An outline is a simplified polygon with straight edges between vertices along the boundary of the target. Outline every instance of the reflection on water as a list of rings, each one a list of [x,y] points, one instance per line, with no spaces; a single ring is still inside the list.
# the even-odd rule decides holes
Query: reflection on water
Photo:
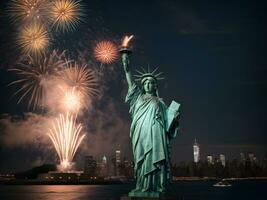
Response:
[[[122,184],[120,185],[36,185],[8,186],[0,185],[0,199],[3,200],[119,200],[121,196],[125,195],[133,188],[133,184]],[[253,199],[262,200],[266,199],[265,190],[267,184],[267,180],[262,181],[237,181],[232,183],[233,187],[225,188],[212,187],[215,182],[209,181],[200,181],[178,182],[173,185],[173,189],[181,199],[188,200],[235,200],[240,199],[245,200],[249,200]]]
[[[35,185],[29,186],[23,185],[25,186],[0,186],[0,199],[3,200],[12,200],[10,199],[19,200],[21,199],[26,200],[83,200],[114,200],[119,199],[120,196],[127,194],[129,185],[126,187],[122,187],[122,185]]]

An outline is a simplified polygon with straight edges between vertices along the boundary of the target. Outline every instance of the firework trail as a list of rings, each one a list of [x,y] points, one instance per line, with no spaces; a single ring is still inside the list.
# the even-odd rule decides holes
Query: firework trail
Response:
[[[74,30],[79,23],[81,20],[82,22],[82,16],[84,15],[82,11],[82,7],[80,4],[80,0],[53,0],[52,5],[50,13],[51,19],[53,24],[51,25],[57,29],[58,30],[63,31]]]
[[[11,0],[9,8],[10,15],[14,22],[16,22],[20,25],[27,25],[27,24],[35,22],[46,23],[49,21],[49,12],[51,5],[50,1],[48,0]]]
[[[58,55],[56,51],[54,51],[48,56],[43,56],[36,59],[30,56],[26,56],[22,61],[17,64],[17,66],[9,70],[15,72],[20,78],[20,79],[12,82],[8,85],[17,85],[21,87],[13,94],[20,96],[18,103],[27,97],[29,98],[28,107],[32,107],[34,110],[38,107],[42,107],[44,105],[46,89],[45,86],[47,81],[59,71],[63,69],[67,62],[63,60],[64,56],[64,52]]]
[[[97,43],[94,49],[94,55],[97,60],[104,64],[110,64],[114,62],[118,57],[118,49],[116,45],[113,42],[109,41],[102,41],[98,43]]]
[[[21,47],[22,51],[26,54],[34,55],[38,55],[42,53],[48,47],[49,43],[49,36],[47,31],[45,27],[39,23],[35,23],[27,25],[26,26],[22,28],[21,32],[19,33],[17,41],[19,46]]]
[[[72,117],[74,116],[68,114],[64,115],[60,114],[58,118],[52,123],[52,128],[49,130],[48,135],[51,140],[58,155],[59,156],[61,169],[66,170],[70,167],[74,156],[80,144],[84,138],[86,134],[81,134],[82,129],[82,125],[80,124],[76,124],[75,121],[75,117]]]

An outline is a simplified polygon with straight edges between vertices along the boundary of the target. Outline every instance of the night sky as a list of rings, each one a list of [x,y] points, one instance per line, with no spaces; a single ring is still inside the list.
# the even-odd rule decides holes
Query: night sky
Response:
[[[122,36],[131,34],[135,36],[132,42],[133,53],[130,57],[132,70],[149,65],[153,68],[158,67],[164,74],[165,80],[159,82],[159,94],[168,106],[173,99],[181,103],[181,128],[179,134],[173,143],[173,152],[172,157],[175,162],[192,160],[192,146],[195,137],[200,145],[201,159],[205,159],[207,153],[216,156],[220,153],[226,154],[226,159],[238,158],[240,152],[254,152],[260,160],[267,155],[266,127],[267,99],[267,64],[265,52],[267,31],[266,24],[266,5],[261,1],[211,1],[177,1],[173,0],[143,1],[101,1],[97,0],[87,1],[83,0],[85,16],[75,31],[68,33],[53,33],[53,42],[49,49],[67,50],[70,56],[76,60],[78,50],[88,52],[87,57],[91,65],[100,66],[92,57],[92,47],[98,41],[106,39],[119,43]],[[124,102],[127,88],[121,64],[119,60],[111,66],[104,66],[102,80],[103,94],[87,112],[82,120],[86,127],[88,137],[77,154],[76,159],[81,161],[83,156],[91,154],[95,156],[106,154],[111,156],[111,152],[120,144],[125,156],[131,157],[131,150],[128,130],[130,125],[130,117],[128,113],[128,107]],[[7,15],[7,1],[2,0],[0,4],[0,106],[1,122],[6,119],[14,118],[23,121],[29,113],[42,114],[27,108],[27,102],[16,104],[17,98],[12,96],[16,88],[6,87],[12,81],[16,79],[15,75],[7,71],[19,58],[21,54],[15,42],[16,34],[15,26]],[[24,143],[6,144],[5,134],[5,126],[1,125],[0,130],[0,170],[22,170],[55,159],[54,150],[50,147],[45,148],[40,141],[33,140],[34,145],[28,141]],[[107,136],[109,143],[104,143]]]

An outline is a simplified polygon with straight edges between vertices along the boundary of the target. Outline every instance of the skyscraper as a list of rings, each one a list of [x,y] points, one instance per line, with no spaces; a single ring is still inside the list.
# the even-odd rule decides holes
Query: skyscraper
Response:
[[[197,143],[196,139],[195,137],[195,142],[193,146],[193,150],[194,162],[197,163],[199,162],[200,158],[200,149],[198,144]]]
[[[93,156],[87,156],[85,157],[84,168],[84,174],[91,176],[96,176],[97,163],[96,160],[93,159]]]
[[[250,152],[248,154],[248,158],[250,162],[255,162],[256,160],[256,155],[255,157],[254,153]]]
[[[246,159],[245,155],[242,151],[240,154],[240,161],[243,163],[245,163]]]
[[[213,157],[212,155],[208,155],[207,158],[207,160],[208,164],[212,164],[213,165],[214,164]]]
[[[104,155],[101,160],[100,165],[100,175],[104,177],[108,176],[108,168],[107,161],[107,157]]]
[[[224,154],[220,154],[219,156],[220,162],[221,163],[224,168],[226,164],[225,155]]]
[[[102,158],[102,163],[105,165],[107,165],[107,157],[104,155]]]
[[[120,146],[116,149],[115,154],[115,175],[118,176],[120,175],[120,171],[119,168],[120,170],[121,160],[121,153]]]

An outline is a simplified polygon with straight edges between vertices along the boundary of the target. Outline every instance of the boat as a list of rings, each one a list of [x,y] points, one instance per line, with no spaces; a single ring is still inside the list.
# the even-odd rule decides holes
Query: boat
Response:
[[[221,180],[221,181],[213,185],[215,187],[229,187],[233,185],[231,184],[225,180]]]

